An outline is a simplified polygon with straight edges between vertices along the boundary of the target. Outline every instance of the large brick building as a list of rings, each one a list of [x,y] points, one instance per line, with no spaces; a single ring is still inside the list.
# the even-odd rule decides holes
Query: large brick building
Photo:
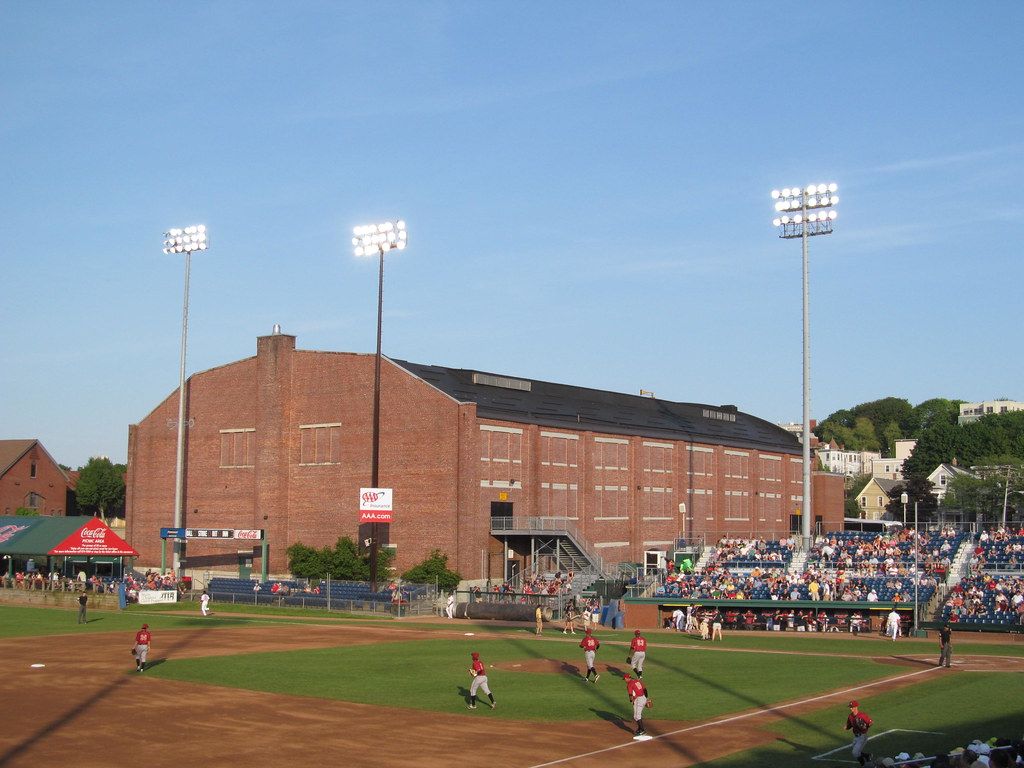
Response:
[[[775,425],[729,407],[690,404],[386,359],[382,367],[379,486],[394,488],[395,519],[389,534],[401,570],[440,548],[465,578],[502,578],[547,559],[607,566],[670,550],[678,537],[787,535],[801,506],[802,461],[799,441]],[[271,572],[287,570],[285,550],[293,542],[331,547],[339,536],[358,537],[358,490],[370,484],[374,355],[297,350],[294,336],[277,333],[257,339],[257,356],[192,375],[187,382],[185,527],[266,530]],[[177,400],[175,391],[129,432],[126,537],[148,564],[160,560],[159,528],[173,525]],[[815,516],[831,529],[842,526],[843,485],[841,476],[814,473]],[[239,558],[239,541],[189,541],[188,568],[234,567]]]

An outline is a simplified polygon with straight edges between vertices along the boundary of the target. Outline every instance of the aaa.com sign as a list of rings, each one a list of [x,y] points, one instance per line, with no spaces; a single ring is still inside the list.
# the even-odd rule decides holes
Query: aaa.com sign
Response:
[[[372,522],[392,523],[393,519],[393,489],[373,488],[361,488],[360,493],[359,506],[361,523]]]

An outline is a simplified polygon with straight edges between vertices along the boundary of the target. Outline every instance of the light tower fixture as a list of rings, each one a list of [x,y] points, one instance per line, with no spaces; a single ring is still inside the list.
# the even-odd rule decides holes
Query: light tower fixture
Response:
[[[379,488],[380,420],[380,395],[383,285],[384,265],[384,254],[391,250],[404,250],[408,242],[408,234],[405,221],[400,220],[357,226],[353,230],[352,243],[356,257],[367,257],[378,256],[379,264],[376,353],[375,358],[372,428],[371,488]],[[370,523],[369,539],[371,592],[377,592],[377,562],[381,537],[387,538],[388,524],[375,522]]]
[[[802,432],[803,472],[801,531],[805,546],[810,546],[811,524],[813,512],[811,493],[810,373],[808,250],[808,240],[811,236],[831,234],[837,214],[833,208],[839,201],[837,184],[833,182],[790,187],[773,190],[771,194],[777,215],[773,220],[773,226],[781,228],[779,237],[783,239],[802,238],[803,303],[803,428]]]
[[[190,265],[192,252],[205,251],[208,247],[208,238],[206,225],[194,225],[183,228],[173,228],[164,233],[163,254],[183,253],[185,257],[184,291],[179,370],[179,401],[178,405],[175,492],[173,523],[175,528],[182,528],[184,515],[184,462],[186,401],[185,378],[189,305]],[[173,542],[172,566],[176,579],[181,579],[182,540],[176,537]]]

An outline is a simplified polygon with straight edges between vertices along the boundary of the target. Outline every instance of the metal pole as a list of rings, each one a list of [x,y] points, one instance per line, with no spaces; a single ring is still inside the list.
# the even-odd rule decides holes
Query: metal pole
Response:
[[[1007,517],[1008,496],[1010,481],[1010,467],[1008,465],[1007,470],[1004,492],[1004,498],[1002,514],[1002,528],[1006,529]]]
[[[379,487],[379,443],[380,421],[380,388],[381,366],[383,279],[384,271],[384,248],[379,248],[378,310],[377,315],[377,332],[374,379],[372,441],[371,476],[371,487],[375,488]],[[379,525],[375,520],[370,526],[370,572],[371,592],[375,593],[377,589],[377,578]]]
[[[802,220],[803,224],[802,235],[803,309],[803,497],[802,535],[805,545],[809,547],[812,514],[811,481],[811,458],[810,445],[811,441],[810,418],[810,377],[809,304],[808,233],[807,210],[808,195],[806,189],[803,192]]]
[[[181,528],[183,524],[184,492],[184,484],[185,414],[186,410],[185,397],[185,367],[186,363],[189,299],[190,269],[191,251],[185,251],[184,293],[179,368],[179,398],[178,411],[174,516],[174,528]],[[175,538],[172,545],[172,568],[177,578],[180,577],[181,539]]]
[[[918,601],[919,579],[919,567],[918,563],[919,559],[919,539],[918,516],[918,501],[915,499],[914,532],[914,631],[914,636],[917,637],[918,625],[918,610],[919,606]]]

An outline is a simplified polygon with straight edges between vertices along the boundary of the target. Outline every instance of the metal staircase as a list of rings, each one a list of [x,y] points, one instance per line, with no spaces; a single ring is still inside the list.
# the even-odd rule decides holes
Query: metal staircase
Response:
[[[584,589],[597,579],[607,574],[603,559],[593,551],[572,521],[558,517],[491,517],[490,533],[494,536],[504,539],[529,539],[532,562],[541,562],[546,558],[553,566],[553,570],[574,571],[576,578]]]

